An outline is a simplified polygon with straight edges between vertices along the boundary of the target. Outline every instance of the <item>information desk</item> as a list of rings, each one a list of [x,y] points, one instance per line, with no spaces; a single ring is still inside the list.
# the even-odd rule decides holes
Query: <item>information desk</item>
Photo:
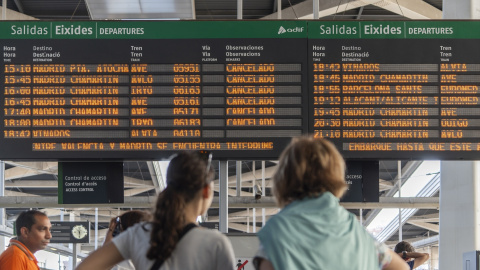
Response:
[[[0,38],[2,42],[3,66],[0,70],[3,103],[1,119],[3,135],[0,139],[0,159],[162,159],[179,150],[212,150],[216,159],[276,159],[291,137],[307,134],[328,138],[334,142],[346,158],[397,159],[413,158],[458,159],[477,159],[480,146],[480,21],[474,21],[209,21],[154,21],[24,22],[0,22]]]

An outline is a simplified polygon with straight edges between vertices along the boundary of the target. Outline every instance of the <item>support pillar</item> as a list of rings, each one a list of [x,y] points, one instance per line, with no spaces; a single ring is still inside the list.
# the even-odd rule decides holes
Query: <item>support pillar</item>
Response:
[[[438,246],[431,246],[430,249],[430,270],[439,269],[439,250]]]
[[[243,0],[237,0],[237,18],[238,20],[242,20],[243,18]]]
[[[77,265],[77,259],[79,251],[79,248],[80,244],[73,244],[72,255],[72,269],[75,269]]]
[[[0,160],[0,195],[1,197],[5,196],[5,180],[4,176],[5,168],[5,164],[3,160]],[[6,214],[6,209],[4,208],[0,208],[0,227],[2,230],[6,230],[6,223],[7,219]],[[0,254],[6,249],[6,245],[3,243],[6,243],[6,237],[2,236],[0,236]]]
[[[480,220],[479,188],[480,184],[480,161],[441,161],[441,168],[440,205],[440,231],[439,262],[440,270],[462,269],[462,263],[463,253],[480,249],[480,240],[479,236]]]
[[[256,233],[256,208],[252,208],[252,223],[253,227],[252,232],[255,233]],[[256,184],[256,180],[255,167],[255,161],[252,161],[252,173],[254,178],[252,182],[252,191],[256,190],[254,188]],[[254,196],[256,195],[254,194],[253,194]]]
[[[262,161],[262,180],[262,197],[265,197],[266,195],[266,190],[265,173],[265,161]],[[265,208],[262,208],[262,229],[265,225],[266,221]]]
[[[239,197],[241,196],[242,178],[242,161],[236,161],[236,196]]]
[[[314,20],[318,20],[319,18],[319,0],[313,0],[313,18]]]
[[[228,161],[220,161],[219,166],[219,231],[223,233],[228,233]]]
[[[253,233],[256,233],[256,208],[254,208],[252,209],[253,215],[252,219],[253,218],[252,224],[253,226]]]
[[[68,244],[69,247],[72,251],[72,256],[70,257],[71,261],[70,265],[72,268],[70,269],[75,269],[77,265],[77,244],[73,244],[72,243]],[[72,210],[69,214],[69,221],[75,221],[75,212],[73,211]]]
[[[94,239],[95,243],[94,245],[95,247],[95,251],[98,247],[98,221],[99,223],[98,216],[98,208],[95,208],[95,235]]]
[[[282,0],[277,0],[277,18],[278,20],[282,19]]]
[[[479,197],[480,161],[442,161],[441,166],[440,207],[440,235],[438,255],[439,259],[438,262],[440,270],[463,269],[463,253],[480,249],[479,232],[480,211],[478,195]],[[443,0],[443,19],[480,19],[480,4],[478,0]]]
[[[7,0],[3,0],[2,3],[2,20],[6,20],[7,18],[6,13],[7,15]]]
[[[398,174],[398,194],[401,199],[402,196],[401,192],[402,188],[402,165],[400,159],[398,162],[397,176]],[[399,224],[399,228],[398,232],[399,236],[399,242],[404,240],[403,239],[402,216],[402,210],[403,209],[399,208],[398,220]]]

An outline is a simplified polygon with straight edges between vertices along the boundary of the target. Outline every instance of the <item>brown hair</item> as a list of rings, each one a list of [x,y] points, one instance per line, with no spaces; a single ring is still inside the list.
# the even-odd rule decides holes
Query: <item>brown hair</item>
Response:
[[[184,227],[184,210],[185,206],[198,192],[212,181],[214,176],[214,172],[212,166],[208,166],[208,161],[202,153],[198,152],[179,152],[170,162],[167,172],[167,188],[159,194],[154,212],[152,226],[150,241],[150,247],[147,253],[147,258],[151,260],[166,260],[170,256],[179,240],[179,236]]]
[[[120,221],[122,228],[123,232],[124,231],[137,223],[141,222],[150,221],[152,216],[150,212],[138,210],[132,210],[124,213],[120,216]]]
[[[274,187],[274,194],[280,207],[282,207],[290,203],[295,200],[300,200],[307,197],[313,197],[327,191],[339,198],[344,194],[347,186],[345,182],[345,163],[341,155],[332,143],[324,139],[319,139],[309,136],[300,136],[302,137],[293,138],[291,142],[282,153],[279,159],[278,169],[273,177]]]
[[[402,253],[403,251],[410,252],[415,252],[415,248],[409,243],[405,241],[398,242],[394,249],[394,252],[397,253]]]
[[[21,212],[17,218],[15,223],[16,235],[19,236],[21,235],[21,227],[26,227],[30,231],[32,227],[35,223],[36,225],[36,220],[35,216],[42,216],[46,217],[48,216],[44,213],[37,210],[29,210],[27,211]]]

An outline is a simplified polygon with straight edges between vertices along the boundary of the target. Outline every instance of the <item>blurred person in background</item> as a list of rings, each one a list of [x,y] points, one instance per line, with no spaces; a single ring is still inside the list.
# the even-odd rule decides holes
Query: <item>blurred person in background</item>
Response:
[[[151,221],[152,217],[150,213],[146,211],[136,210],[132,210],[126,212],[119,216],[111,219],[108,231],[106,235],[104,244],[110,242],[112,238],[116,236],[130,227],[138,223],[143,222]]]
[[[409,266],[411,270],[416,268],[423,264],[424,263],[429,259],[429,254],[427,253],[423,253],[415,252],[415,248],[409,243],[405,241],[400,241],[395,247],[394,252],[398,254],[400,256],[406,261]]]
[[[111,219],[107,233],[105,239],[104,245],[109,242],[115,237],[132,226],[138,223],[151,221],[152,216],[149,212],[145,211],[137,210],[132,210],[126,212],[119,216]],[[116,265],[117,266],[111,269],[115,270],[131,270],[135,268],[130,260],[126,261],[120,263]]]

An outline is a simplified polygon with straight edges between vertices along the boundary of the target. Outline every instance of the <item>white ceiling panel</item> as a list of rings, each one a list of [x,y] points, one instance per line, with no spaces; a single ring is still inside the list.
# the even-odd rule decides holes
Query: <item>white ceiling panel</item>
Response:
[[[194,19],[192,5],[193,0],[85,0],[86,4],[92,20],[119,19]]]

